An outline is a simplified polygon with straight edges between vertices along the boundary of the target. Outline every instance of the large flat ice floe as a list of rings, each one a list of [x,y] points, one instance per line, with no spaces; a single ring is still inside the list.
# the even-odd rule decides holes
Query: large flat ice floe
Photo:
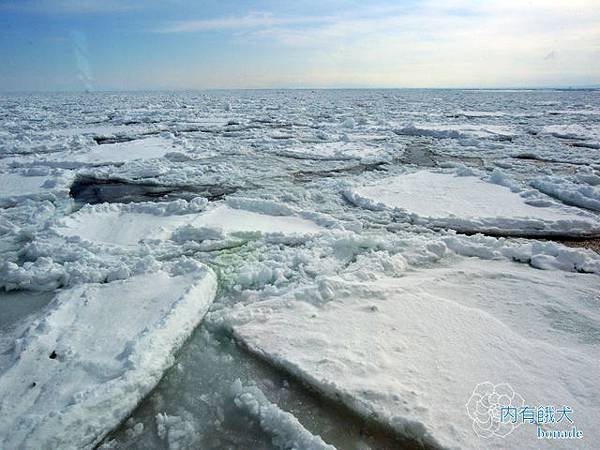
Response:
[[[373,146],[369,146],[362,143],[338,141],[328,142],[305,144],[301,146],[288,148],[278,151],[278,154],[294,158],[303,159],[328,160],[339,160],[366,159],[375,157],[381,152],[381,148]]]
[[[210,208],[205,211],[191,212],[195,209],[203,209],[207,202],[199,201],[186,202],[181,201],[159,204],[111,204],[88,206],[65,218],[57,229],[58,233],[69,238],[77,237],[83,240],[97,243],[128,247],[134,247],[146,240],[159,241],[174,238],[178,241],[220,239],[229,235],[238,236],[256,236],[273,234],[301,236],[320,233],[325,229],[312,221],[293,214],[290,210],[285,215],[264,213],[234,207],[224,204]]]
[[[516,135],[516,131],[507,126],[497,125],[484,125],[480,124],[476,125],[466,124],[434,124],[429,123],[425,124],[408,124],[394,130],[397,135],[431,137],[441,139],[479,139],[502,140],[509,140]]]
[[[179,226],[190,222],[196,216],[192,214],[167,214],[158,207],[141,208],[135,206],[102,204],[97,206],[87,207],[65,218],[57,229],[58,233],[69,238],[77,237],[83,240],[97,243],[129,247],[134,247],[144,240],[164,240],[170,238],[173,230]]]
[[[0,376],[0,448],[93,448],[109,431],[120,423],[158,382],[167,368],[174,362],[174,354],[202,319],[215,296],[217,279],[212,271],[199,263],[192,263],[180,274],[171,275],[165,272],[152,273],[106,284],[86,284],[60,292],[22,336],[16,339],[12,365]]]
[[[600,371],[600,317],[598,312],[598,276],[532,269],[527,265],[504,261],[486,261],[484,267],[478,258],[460,258],[454,262],[431,269],[411,270],[398,277],[384,277],[367,283],[338,277],[323,279],[316,290],[296,291],[288,297],[276,298],[234,309],[223,321],[235,337],[252,352],[295,375],[331,399],[341,402],[361,415],[377,422],[399,434],[434,447],[474,449],[485,448],[550,448],[555,443],[536,439],[536,425],[525,423],[512,430],[512,424],[502,424],[492,416],[498,412],[484,402],[494,389],[510,396],[500,399],[516,407],[533,406],[572,407],[571,423],[567,421],[541,426],[549,430],[571,429],[575,425],[586,437],[577,443],[577,448],[593,449],[600,438],[598,429],[600,392],[597,376]],[[475,405],[483,397],[484,404]]]
[[[498,235],[539,236],[600,236],[600,223],[596,217],[581,210],[554,203],[549,200],[544,201],[544,206],[535,206],[526,202],[525,198],[505,186],[485,181],[475,176],[458,176],[451,173],[420,171],[414,173],[387,178],[370,185],[361,186],[345,192],[346,197],[356,205],[372,209],[391,209],[403,214],[408,221],[437,228],[448,228],[463,232],[479,232]]]
[[[117,165],[123,164],[130,161],[145,160],[164,157],[166,154],[175,150],[173,143],[167,139],[160,137],[150,137],[142,139],[137,139],[129,141],[97,145],[86,151],[58,153],[48,156],[44,163],[50,166],[69,168],[76,168],[88,166]]]
[[[68,196],[69,189],[69,185],[73,177],[68,174],[52,175],[34,175],[30,176],[19,173],[0,173],[0,207],[12,206],[17,205],[27,199],[40,201],[47,200],[53,201],[59,198],[64,198]]]
[[[293,215],[271,215],[243,209],[233,208],[227,205],[223,205],[198,216],[189,224],[193,227],[203,227],[220,230],[226,233],[236,233],[253,232],[267,234],[273,233],[290,234],[298,234],[302,235],[319,233],[324,229],[312,221]]]

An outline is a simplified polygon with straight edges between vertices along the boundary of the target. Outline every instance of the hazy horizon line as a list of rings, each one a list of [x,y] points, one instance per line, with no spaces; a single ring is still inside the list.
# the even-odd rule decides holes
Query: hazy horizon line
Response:
[[[463,86],[465,87],[386,87],[358,86],[346,87],[342,86],[312,87],[297,87],[292,86],[288,87],[222,87],[200,88],[154,88],[132,89],[120,89],[116,88],[106,89],[79,89],[45,90],[0,90],[0,94],[18,94],[87,93],[91,94],[95,93],[134,92],[166,92],[219,91],[266,91],[289,90],[403,90],[407,91],[428,90],[434,91],[447,90],[479,90],[486,91],[519,90],[523,91],[532,90],[600,90],[600,83],[596,84],[574,85],[523,86],[481,87]]]

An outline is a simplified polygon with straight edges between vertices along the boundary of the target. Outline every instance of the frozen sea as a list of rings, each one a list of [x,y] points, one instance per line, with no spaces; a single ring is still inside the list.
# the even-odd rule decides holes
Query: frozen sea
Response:
[[[0,95],[0,448],[205,449],[576,448],[598,449],[600,412],[600,90],[249,90],[217,91]]]

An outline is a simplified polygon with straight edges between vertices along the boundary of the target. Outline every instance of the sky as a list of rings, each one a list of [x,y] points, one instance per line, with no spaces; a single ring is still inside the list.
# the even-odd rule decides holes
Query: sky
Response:
[[[237,88],[324,88],[336,87],[427,88],[574,87],[600,85],[600,0],[387,0],[365,1],[317,0],[205,0],[0,0],[0,91],[124,90]]]

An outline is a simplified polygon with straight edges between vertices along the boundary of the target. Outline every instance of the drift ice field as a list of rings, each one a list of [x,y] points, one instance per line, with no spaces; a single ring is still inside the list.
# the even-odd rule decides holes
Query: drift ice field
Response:
[[[1,95],[0,106],[0,449],[234,449],[493,449],[600,448],[600,91],[572,90],[260,90],[242,91]]]

